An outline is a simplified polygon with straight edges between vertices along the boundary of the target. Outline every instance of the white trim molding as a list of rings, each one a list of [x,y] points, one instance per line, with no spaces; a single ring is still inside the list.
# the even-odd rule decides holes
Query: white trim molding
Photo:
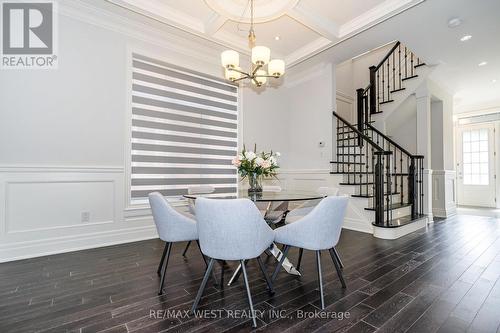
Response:
[[[456,195],[455,191],[456,187],[456,174],[455,170],[433,170],[432,175],[432,212],[434,216],[445,218],[456,215],[457,211],[456,202]]]
[[[142,214],[129,217],[124,217],[124,168],[120,166],[76,166],[46,165],[0,165],[0,262],[4,262],[21,259],[130,242],[158,237],[148,208],[143,210]]]

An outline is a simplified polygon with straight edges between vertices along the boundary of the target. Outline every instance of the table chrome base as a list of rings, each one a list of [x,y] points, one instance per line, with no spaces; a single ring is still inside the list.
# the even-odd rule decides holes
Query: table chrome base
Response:
[[[282,266],[285,271],[290,274],[298,276],[301,276],[301,274],[293,265],[288,259],[289,258],[285,258]],[[277,246],[273,243],[269,249],[268,250],[278,261],[279,262],[281,260],[282,252]],[[229,286],[235,281],[237,280],[241,272],[241,264],[239,264],[233,275],[227,284]]]

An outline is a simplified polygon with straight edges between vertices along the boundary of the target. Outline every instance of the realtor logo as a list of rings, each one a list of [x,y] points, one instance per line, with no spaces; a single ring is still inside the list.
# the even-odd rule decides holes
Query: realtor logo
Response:
[[[55,53],[55,22],[54,3],[50,1],[22,2],[5,1],[1,3],[2,5],[2,51],[1,68],[5,69],[14,68],[19,69],[42,68],[57,68],[57,56]]]

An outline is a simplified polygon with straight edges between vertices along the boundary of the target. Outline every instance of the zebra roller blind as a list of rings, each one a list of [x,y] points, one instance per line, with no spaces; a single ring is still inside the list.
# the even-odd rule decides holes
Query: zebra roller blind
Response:
[[[235,194],[237,190],[237,177],[236,170],[231,164],[231,160],[237,153],[238,93],[237,87],[217,78],[134,53],[132,57],[132,85],[131,200],[133,204],[147,202],[148,192],[157,191],[168,197],[179,197],[187,193],[188,186],[205,185],[209,184],[215,187],[215,195]]]

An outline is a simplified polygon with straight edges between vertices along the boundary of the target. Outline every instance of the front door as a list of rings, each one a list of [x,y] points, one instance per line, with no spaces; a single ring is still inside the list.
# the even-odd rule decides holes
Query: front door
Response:
[[[457,156],[458,166],[458,203],[461,205],[491,207],[496,207],[495,166],[494,124],[478,124],[463,126],[459,128]]]

